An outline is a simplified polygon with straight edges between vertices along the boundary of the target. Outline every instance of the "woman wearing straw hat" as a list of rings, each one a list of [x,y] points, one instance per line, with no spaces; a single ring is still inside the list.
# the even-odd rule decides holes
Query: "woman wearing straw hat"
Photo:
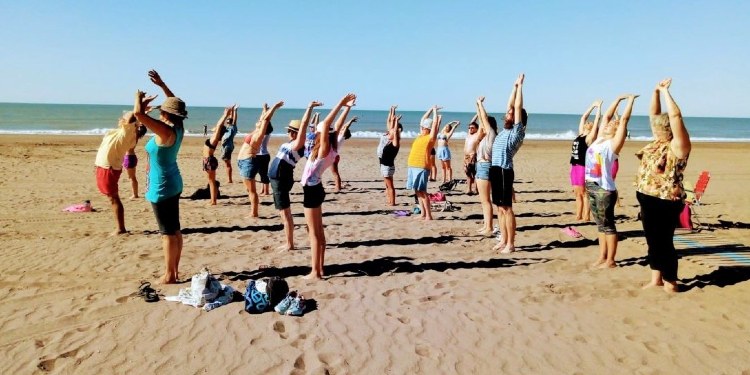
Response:
[[[322,204],[325,198],[325,192],[321,179],[322,173],[333,164],[345,139],[344,134],[347,128],[343,125],[351,107],[355,105],[356,96],[351,93],[345,96],[333,107],[328,115],[319,126],[314,145],[303,172],[301,181],[304,193],[303,203],[304,207],[304,214],[308,228],[311,250],[311,273],[304,278],[311,279],[321,279],[324,275],[323,270],[326,246],[326,242],[322,219]],[[332,134],[329,128],[343,106],[343,111],[338,118]]]
[[[266,103],[263,104],[263,111],[258,122],[256,124],[255,129],[246,136],[238,154],[238,165],[240,174],[247,189],[251,206],[251,212],[250,217],[254,218],[258,218],[259,199],[256,187],[255,177],[263,168],[262,163],[265,162],[267,167],[268,160],[258,157],[262,142],[267,135],[271,120],[276,110],[284,105],[284,101],[280,101],[269,109]]]
[[[684,204],[685,194],[682,182],[683,176],[691,149],[691,142],[679,108],[669,92],[672,79],[665,79],[657,85],[653,94],[650,109],[650,122],[654,140],[636,154],[640,160],[636,181],[637,198],[641,206],[642,222],[648,247],[648,262],[651,269],[651,281],[644,288],[662,286],[666,292],[678,292],[677,277],[678,259],[673,242],[674,231]],[[660,94],[664,95],[667,106],[667,113],[661,113]]]
[[[145,196],[152,206],[162,238],[162,243],[165,259],[165,272],[160,281],[166,284],[176,283],[178,279],[178,270],[183,244],[179,216],[179,198],[184,184],[177,163],[177,157],[184,135],[183,120],[188,117],[184,102],[173,94],[156,71],[152,70],[148,73],[152,82],[161,88],[167,97],[159,108],[160,112],[159,120],[154,119],[146,114],[150,103],[156,96],[147,96],[140,89],[136,94],[134,109],[136,119],[155,134],[146,145],[145,149],[149,156],[148,189]]]
[[[294,250],[293,232],[294,230],[293,221],[290,206],[290,191],[294,183],[294,178],[293,174],[296,164],[303,156],[306,133],[302,125],[308,123],[310,118],[312,109],[323,104],[316,101],[312,101],[307,108],[301,120],[292,120],[287,128],[288,142],[282,144],[270,165],[269,173],[270,184],[272,188],[274,203],[275,207],[279,212],[284,228],[286,240],[285,244],[279,247],[280,250]]]

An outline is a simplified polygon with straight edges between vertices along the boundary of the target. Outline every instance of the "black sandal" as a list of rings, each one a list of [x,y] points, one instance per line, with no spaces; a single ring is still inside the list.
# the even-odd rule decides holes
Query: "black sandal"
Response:
[[[151,283],[146,281],[141,281],[141,285],[135,295],[143,298],[145,302],[155,302],[159,301],[159,297],[155,290],[151,287]]]

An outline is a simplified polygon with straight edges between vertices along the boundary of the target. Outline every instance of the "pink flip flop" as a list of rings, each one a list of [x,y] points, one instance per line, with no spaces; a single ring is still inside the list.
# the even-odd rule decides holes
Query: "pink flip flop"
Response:
[[[570,237],[575,238],[579,238],[583,235],[574,228],[569,226],[562,229],[561,230],[562,232]]]

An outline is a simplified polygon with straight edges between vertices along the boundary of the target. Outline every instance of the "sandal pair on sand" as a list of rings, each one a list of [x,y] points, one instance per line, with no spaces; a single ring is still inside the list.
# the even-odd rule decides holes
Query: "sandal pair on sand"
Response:
[[[285,298],[274,307],[274,310],[280,314],[284,315],[299,316],[303,315],[305,308],[305,301],[304,297],[295,290],[289,292]]]
[[[159,301],[159,297],[156,291],[151,287],[151,283],[146,281],[142,281],[140,286],[135,294],[135,295],[144,299],[144,301],[150,303]]]

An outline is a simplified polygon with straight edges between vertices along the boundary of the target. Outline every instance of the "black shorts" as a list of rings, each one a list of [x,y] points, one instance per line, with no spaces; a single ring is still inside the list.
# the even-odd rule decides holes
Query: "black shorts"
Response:
[[[179,205],[180,193],[170,198],[165,199],[157,203],[151,203],[154,214],[156,218],[160,233],[164,235],[173,235],[181,229],[179,218]]]
[[[270,179],[270,184],[272,189],[275,208],[278,210],[281,210],[289,208],[291,203],[290,200],[290,191],[293,187],[294,181],[293,179]]]
[[[321,207],[326,195],[325,191],[321,182],[319,184],[311,186],[303,186],[304,197],[303,200],[303,206],[306,208],[316,208]]]
[[[512,207],[514,173],[513,169],[506,169],[496,166],[490,166],[489,177],[492,193],[492,201],[494,205],[504,207]]]
[[[256,155],[254,163],[257,163],[259,168],[258,173],[260,176],[260,182],[265,184],[270,183],[268,173],[270,160],[270,154],[265,155]]]

